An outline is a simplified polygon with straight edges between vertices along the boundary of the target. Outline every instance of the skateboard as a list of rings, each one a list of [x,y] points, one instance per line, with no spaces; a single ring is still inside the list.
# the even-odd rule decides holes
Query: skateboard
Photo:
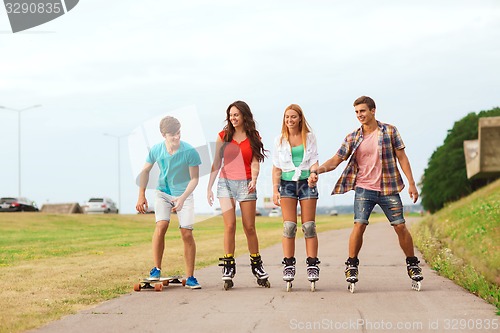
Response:
[[[170,276],[168,277],[162,277],[158,279],[154,279],[146,278],[142,279],[139,283],[134,284],[134,291],[149,290],[162,291],[164,286],[166,287],[170,284],[179,284],[185,287],[186,279],[183,279],[182,276]]]

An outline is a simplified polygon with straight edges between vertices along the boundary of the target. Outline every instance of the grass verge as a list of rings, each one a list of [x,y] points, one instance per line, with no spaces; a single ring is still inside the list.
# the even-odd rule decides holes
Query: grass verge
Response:
[[[0,332],[18,332],[34,328],[104,301],[132,291],[133,284],[148,274],[152,265],[151,238],[154,226],[154,215],[56,215],[37,213],[2,213],[0,217],[0,325]],[[223,251],[223,223],[221,217],[212,217],[196,224],[194,233],[197,245],[196,269],[215,264]],[[182,242],[175,218],[166,236],[166,248],[164,259],[165,274],[182,274],[184,267]],[[282,218],[257,217],[257,229],[261,249],[281,242]],[[317,216],[317,232],[352,227],[352,215],[345,215],[337,217]],[[246,240],[239,221],[236,243],[236,255],[247,253]],[[384,216],[377,216],[372,222],[386,220]]]
[[[500,316],[500,184],[499,180],[459,201],[452,203],[435,214],[429,216],[413,227],[415,243],[433,269],[442,275],[496,306],[498,310],[496,314]]]

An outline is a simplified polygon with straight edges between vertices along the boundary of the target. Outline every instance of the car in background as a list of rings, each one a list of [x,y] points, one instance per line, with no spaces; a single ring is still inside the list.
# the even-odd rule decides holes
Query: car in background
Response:
[[[334,209],[330,211],[329,214],[331,216],[338,216],[338,211]]]
[[[118,214],[119,210],[117,206],[114,201],[109,198],[105,197],[93,197],[95,198],[90,198],[87,203],[86,213],[89,214],[105,213],[103,214],[113,213]]]
[[[272,208],[271,211],[270,211],[268,216],[271,217],[281,217],[282,215],[281,209],[277,208]]]
[[[35,212],[39,210],[35,202],[30,200],[25,197],[2,197],[0,200],[0,212],[8,212],[31,211]]]

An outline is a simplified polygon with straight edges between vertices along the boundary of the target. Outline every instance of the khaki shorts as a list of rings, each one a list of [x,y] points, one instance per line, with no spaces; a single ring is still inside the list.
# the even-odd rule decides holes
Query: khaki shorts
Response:
[[[171,210],[174,205],[172,201],[175,197],[158,190],[156,191],[155,208],[155,214],[156,222],[161,221],[170,221],[171,214],[172,214]],[[181,210],[177,212],[178,219],[179,223],[179,228],[189,229],[193,230],[194,220],[195,222],[194,213],[194,198],[192,193],[186,199]]]

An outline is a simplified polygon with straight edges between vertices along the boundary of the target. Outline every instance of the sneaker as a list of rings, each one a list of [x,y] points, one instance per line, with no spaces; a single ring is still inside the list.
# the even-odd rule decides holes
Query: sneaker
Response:
[[[156,267],[153,267],[150,272],[150,275],[149,280],[156,280],[160,279],[161,274],[161,270]]]
[[[193,276],[189,277],[188,278],[185,285],[186,288],[195,289],[201,289],[201,285],[198,283],[197,279]]]

